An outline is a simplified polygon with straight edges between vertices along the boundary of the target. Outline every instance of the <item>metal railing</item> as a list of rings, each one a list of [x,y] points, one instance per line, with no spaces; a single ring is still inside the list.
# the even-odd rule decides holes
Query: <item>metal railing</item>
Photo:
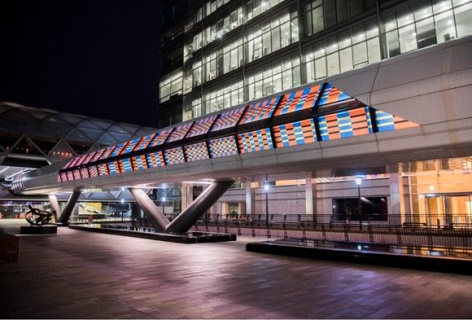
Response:
[[[295,214],[279,215],[268,215],[269,220],[263,215],[205,215],[192,228],[197,231],[234,233],[240,235],[249,235],[255,237],[281,238],[288,239],[338,241],[410,246],[419,246],[431,248],[453,248],[466,251],[472,249],[472,224],[470,218],[466,215],[456,215],[448,217],[434,219],[430,216],[420,215],[403,216],[398,215],[372,216],[366,216],[361,219],[354,217],[344,217],[329,215],[310,215]]]

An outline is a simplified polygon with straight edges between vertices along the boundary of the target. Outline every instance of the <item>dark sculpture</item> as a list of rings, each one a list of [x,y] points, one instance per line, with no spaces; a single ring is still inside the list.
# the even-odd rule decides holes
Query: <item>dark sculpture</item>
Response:
[[[29,209],[31,210],[26,213],[25,218],[31,225],[41,225],[48,224],[50,221],[55,212],[50,212],[45,210],[41,210],[36,208],[33,208],[30,204]]]

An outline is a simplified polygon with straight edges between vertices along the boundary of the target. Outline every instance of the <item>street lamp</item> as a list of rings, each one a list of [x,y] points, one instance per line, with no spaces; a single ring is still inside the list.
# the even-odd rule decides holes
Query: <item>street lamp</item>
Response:
[[[161,197],[162,211],[163,214],[165,214],[165,205],[166,197]]]
[[[357,177],[355,181],[358,189],[358,207],[359,221],[359,225],[361,231],[362,229],[362,221],[361,204],[360,192],[360,188],[362,181],[363,180],[359,177]]]
[[[264,185],[265,197],[265,203],[266,207],[265,211],[266,219],[266,225],[267,229],[269,227],[268,210],[268,192],[270,187],[269,186],[268,182],[266,181]]]

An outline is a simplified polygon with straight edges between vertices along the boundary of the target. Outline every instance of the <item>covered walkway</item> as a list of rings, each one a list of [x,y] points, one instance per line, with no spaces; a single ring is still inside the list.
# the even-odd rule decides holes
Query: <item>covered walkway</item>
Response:
[[[289,257],[246,252],[245,246],[255,238],[240,236],[237,241],[219,243],[202,243],[189,245],[81,231],[60,227],[57,235],[21,236],[19,263],[0,263],[0,318],[7,318],[472,318],[470,276]],[[16,226],[8,225],[5,229],[15,231]]]

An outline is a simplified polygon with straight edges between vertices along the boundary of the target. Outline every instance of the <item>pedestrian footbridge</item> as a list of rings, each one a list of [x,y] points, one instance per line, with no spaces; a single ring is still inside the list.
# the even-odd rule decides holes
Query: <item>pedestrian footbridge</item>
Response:
[[[71,204],[76,201],[82,189],[127,187],[150,219],[154,227],[159,231],[178,232],[186,231],[239,177],[285,172],[314,172],[325,169],[387,165],[407,161],[472,156],[472,61],[469,57],[472,50],[471,37],[428,48],[345,73],[238,106],[227,107],[219,112],[163,129],[149,135],[78,156],[65,163],[55,164],[29,173],[13,182],[15,192],[26,194],[52,194],[56,192],[72,191]],[[161,182],[176,182],[203,179],[212,182],[211,186],[184,212],[170,223],[148,197],[142,189]]]

